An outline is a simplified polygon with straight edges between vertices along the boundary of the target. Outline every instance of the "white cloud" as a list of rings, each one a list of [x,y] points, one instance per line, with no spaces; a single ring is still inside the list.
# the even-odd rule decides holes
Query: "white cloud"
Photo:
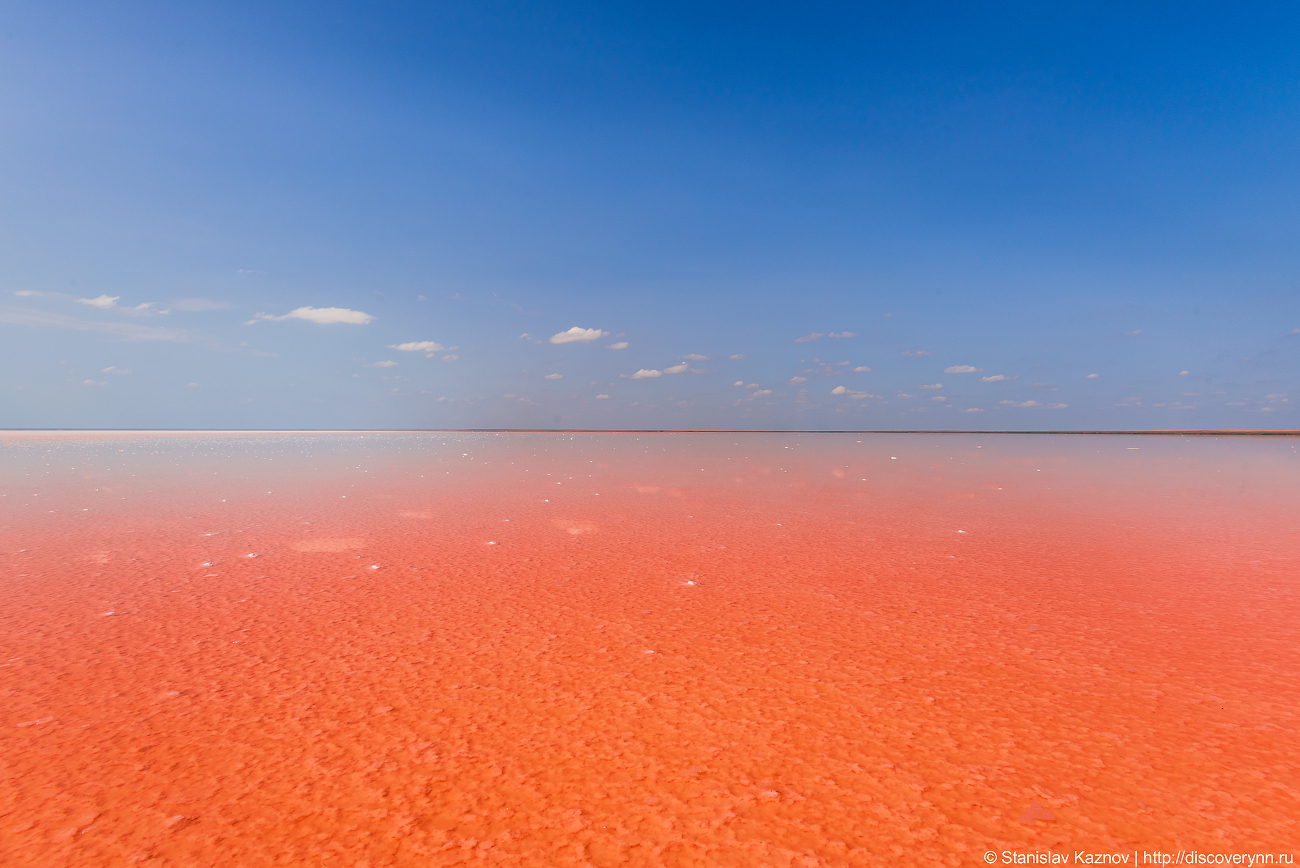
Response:
[[[154,304],[150,302],[145,302],[147,303],[142,303],[135,306],[135,310],[141,310],[141,311],[150,309]]]
[[[634,379],[658,378],[664,375],[662,371],[650,369],[641,369],[631,375],[620,375],[620,377]]]
[[[830,338],[851,338],[859,336],[855,333],[846,331],[844,332],[832,332],[828,334]]]
[[[1084,378],[1086,379],[1096,379],[1100,377],[1100,374],[1096,373],[1091,373]]]
[[[183,298],[175,301],[171,304],[171,309],[187,312],[203,312],[228,309],[230,305],[224,302],[201,298]]]
[[[46,293],[30,290],[20,290],[13,293],[15,296],[24,297],[43,297]],[[1300,329],[1295,330],[1300,332]]]
[[[405,352],[425,352],[432,353],[447,349],[435,340],[407,340],[407,343],[389,343],[389,350],[399,350]]]
[[[734,386],[740,387],[744,386],[744,384],[743,380],[739,380],[735,381]]]
[[[258,321],[282,321],[292,319],[298,319],[322,325],[333,324],[349,324],[366,325],[377,318],[360,311],[337,307],[319,308],[306,306],[295,309],[287,314],[277,316],[259,312],[247,324],[252,324]]]
[[[728,358],[732,360],[737,360],[742,359],[747,357],[746,354],[731,354]],[[1300,329],[1296,329],[1295,332],[1300,332]]]
[[[76,299],[80,303],[102,309],[108,309],[115,306],[120,297],[110,297],[102,293],[101,295],[93,299]]]
[[[383,361],[377,361],[366,365],[367,367],[380,368],[387,368],[397,366],[397,362],[389,360],[385,360]]]
[[[1180,371],[1179,376],[1187,376],[1191,373],[1187,370],[1182,370],[1184,371]]]
[[[559,380],[563,378],[563,375],[558,373],[554,373],[545,375],[544,379],[553,380]]]
[[[986,377],[981,377],[981,381],[986,382],[1000,382],[1010,380],[1006,375],[997,374]]]
[[[96,381],[89,379],[83,381],[83,386],[89,386],[93,387],[106,385],[108,381]]]
[[[626,349],[630,344],[626,341],[621,341],[614,343],[607,346],[608,349],[619,350]]]
[[[693,354],[687,354],[681,357],[692,361],[702,361],[709,360],[710,357],[703,355],[697,354],[691,353]]]
[[[688,364],[684,363],[681,363],[664,369],[662,373],[669,374],[675,374],[684,373],[690,370]]]
[[[944,402],[948,400],[945,396],[935,396],[930,399],[933,401],[940,402]]]
[[[1133,330],[1124,332],[1124,336],[1133,336],[1138,335],[1142,333],[1142,329],[1137,329]]]
[[[812,333],[796,339],[794,342],[811,342],[821,339],[819,338],[825,337],[825,333]]]
[[[959,411],[962,412],[969,413],[973,413],[984,412],[983,408],[966,408]]]
[[[924,384],[919,386],[919,388],[929,390],[942,389],[943,385],[940,383],[934,384]]]
[[[832,395],[842,395],[846,394],[848,390],[845,386],[841,385],[834,388],[831,392]]]
[[[193,389],[200,388],[200,384],[196,382],[191,382],[187,384],[186,388]]]
[[[766,390],[760,390],[753,393],[751,397],[767,396],[772,394],[772,390],[768,389]]]
[[[121,375],[127,375],[132,373],[132,369],[121,369],[114,366],[109,366],[101,369],[101,373],[115,373]]]
[[[575,326],[568,330],[552,336],[549,341],[554,344],[560,344],[574,342],[590,342],[606,336],[610,333],[597,329],[586,329]]]
[[[1020,403],[1010,400],[1004,400],[999,402],[1002,406],[1025,407],[1035,407],[1042,406],[1041,403],[1033,400],[1028,400]]]
[[[808,378],[800,376],[795,376],[786,381],[792,385],[796,385],[807,382]]]
[[[973,366],[966,365],[950,366],[944,370],[944,373],[973,373],[978,372],[981,370]]]
[[[600,394],[594,397],[596,397],[596,399],[609,399],[610,396],[607,394]]]
[[[441,360],[448,362],[455,362],[460,357],[456,354],[448,354],[441,357]]]
[[[854,372],[862,373],[863,372],[872,372],[872,368],[865,366],[858,366],[853,369]]]
[[[1292,329],[1290,333],[1295,334],[1300,334],[1300,327],[1297,327]]]
[[[930,355],[930,351],[920,350],[914,351],[906,351],[902,352],[902,356],[913,358],[925,357]]]

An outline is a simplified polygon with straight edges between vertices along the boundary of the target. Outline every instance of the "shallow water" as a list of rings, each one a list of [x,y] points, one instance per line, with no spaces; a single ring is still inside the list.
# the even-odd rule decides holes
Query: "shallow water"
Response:
[[[1281,852],[1300,850],[1297,714],[1300,709],[1300,467],[1295,438],[972,435],[172,434],[0,434],[0,759],[0,865],[649,865],[800,866],[982,864],[987,850]]]

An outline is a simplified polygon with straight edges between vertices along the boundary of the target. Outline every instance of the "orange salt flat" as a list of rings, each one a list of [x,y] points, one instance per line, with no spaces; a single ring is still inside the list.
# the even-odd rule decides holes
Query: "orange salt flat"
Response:
[[[984,853],[1195,849],[1207,852],[1292,852],[1299,849],[1300,471],[1295,439],[873,435],[30,434],[0,437],[0,696],[0,866],[815,866],[984,864]]]

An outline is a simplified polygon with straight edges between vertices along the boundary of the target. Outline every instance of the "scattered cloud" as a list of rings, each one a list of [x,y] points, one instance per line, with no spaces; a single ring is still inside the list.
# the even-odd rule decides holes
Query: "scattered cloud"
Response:
[[[663,373],[668,374],[677,374],[684,373],[690,370],[688,363],[682,363],[663,369]]]
[[[1133,336],[1138,335],[1142,333],[1142,329],[1138,328],[1140,329],[1136,329],[1124,332],[1124,336]]]
[[[920,350],[916,350],[914,351],[906,351],[902,352],[902,356],[913,358],[926,357],[930,355],[930,351]]]
[[[383,361],[377,361],[366,365],[366,367],[379,368],[388,368],[397,366],[397,362],[389,360],[385,360]]]
[[[121,375],[127,375],[132,373],[132,369],[121,369],[114,366],[109,366],[101,369],[101,373],[113,373]]]
[[[765,390],[760,390],[753,393],[751,397],[768,396],[772,394],[772,390],[767,389]]]
[[[563,378],[563,375],[558,373],[554,373],[545,375],[544,379],[553,380],[559,380]]]
[[[931,398],[932,401],[941,402],[945,402],[949,399],[943,396],[935,396]]]
[[[746,358],[748,356],[745,354],[733,354],[728,357],[731,360],[738,360]],[[1300,329],[1296,329],[1295,332],[1300,332]]]
[[[114,307],[121,296],[114,297],[110,297],[102,293],[101,295],[93,299],[77,299],[78,303],[83,304],[101,309],[108,309]]]
[[[609,399],[610,396],[607,394],[597,394],[599,395],[595,395],[596,399]]]
[[[153,305],[152,301],[136,305],[134,309],[137,310],[142,311],[150,309]],[[163,312],[169,312],[168,310]]]
[[[187,312],[203,312],[228,309],[232,306],[227,303],[203,298],[183,298],[175,301],[171,304],[171,309]]]
[[[1197,409],[1198,405],[1185,403],[1184,402],[1174,401],[1175,402],[1157,403],[1152,406],[1159,408],[1182,410],[1192,410]]]
[[[568,330],[555,334],[549,339],[549,343],[558,344],[577,342],[590,342],[608,336],[609,333],[598,329],[589,328],[585,329],[575,326]]]
[[[620,375],[620,377],[634,379],[658,378],[662,376],[663,372],[659,370],[647,369],[641,369],[631,375]]]
[[[629,344],[627,341],[621,341],[614,343],[607,346],[608,349],[619,350],[628,348]]]
[[[984,412],[983,408],[977,408],[973,407],[971,408],[964,408],[959,412],[972,413]]]
[[[918,387],[920,388],[929,390],[942,389],[943,385],[940,383],[933,384],[923,384]]]
[[[1300,334],[1300,327],[1297,327],[1292,329],[1290,333],[1293,334]]]
[[[458,360],[459,356],[456,354],[448,354],[441,357],[441,360],[449,362],[453,362]]]
[[[1084,379],[1095,379],[1100,378],[1100,373],[1089,373]]]
[[[107,381],[96,381],[89,379],[83,381],[83,386],[88,386],[92,387],[101,386],[107,385]]]
[[[1010,400],[1004,400],[999,402],[1001,406],[1026,407],[1038,407],[1043,405],[1041,403],[1033,400],[1029,400],[1022,402],[1017,402]]]
[[[319,308],[307,306],[295,309],[284,315],[271,315],[260,312],[244,324],[253,324],[259,321],[283,321],[291,319],[297,319],[323,325],[338,324],[366,325],[377,318],[360,311],[337,307]]]
[[[193,389],[200,388],[200,384],[196,382],[191,382],[187,384],[186,388]]]
[[[844,338],[851,338],[859,336],[855,333],[846,331],[844,332],[831,332],[828,336],[835,339]]]
[[[865,366],[858,366],[853,369],[853,371],[859,373],[868,372],[872,372],[872,368]]]
[[[811,333],[800,338],[796,338],[794,342],[800,343],[805,342],[812,342],[818,340],[823,337],[825,337],[825,333]]]
[[[691,353],[693,354],[685,354],[682,358],[693,361],[705,361],[710,359],[710,357],[703,355],[697,354]]]
[[[831,390],[831,395],[842,395],[846,394],[848,390],[845,386],[841,385]]]
[[[944,373],[954,374],[957,373],[971,373],[980,372],[982,369],[967,365],[958,365],[949,367],[944,370]]]
[[[1191,373],[1187,370],[1182,370],[1184,371],[1180,371],[1179,376],[1187,376]]]
[[[1009,378],[1005,375],[999,374],[980,378],[982,382],[1000,382],[1015,378]]]
[[[46,293],[30,290],[19,290],[12,293],[16,296],[21,297],[43,297]],[[1295,330],[1300,332],[1300,329]]]
[[[414,352],[425,352],[430,359],[434,353],[440,351],[450,349],[434,341],[413,341],[394,345],[389,345],[389,348],[401,351]]]
[[[808,378],[800,376],[794,376],[786,382],[792,385],[796,385],[807,382]]]
[[[131,323],[87,321],[60,314],[21,308],[0,308],[0,323],[36,327],[60,328],[77,331],[95,332],[112,335],[124,340],[134,342],[157,341],[211,343],[209,339],[199,337],[186,330],[147,326]]]

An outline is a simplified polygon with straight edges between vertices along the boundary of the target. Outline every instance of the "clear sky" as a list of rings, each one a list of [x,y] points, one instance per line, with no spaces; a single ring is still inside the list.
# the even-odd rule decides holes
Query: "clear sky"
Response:
[[[9,2],[0,13],[0,427],[336,428],[455,427],[983,429],[1300,428],[1300,7],[1293,3],[1042,4],[403,3],[79,3]]]

